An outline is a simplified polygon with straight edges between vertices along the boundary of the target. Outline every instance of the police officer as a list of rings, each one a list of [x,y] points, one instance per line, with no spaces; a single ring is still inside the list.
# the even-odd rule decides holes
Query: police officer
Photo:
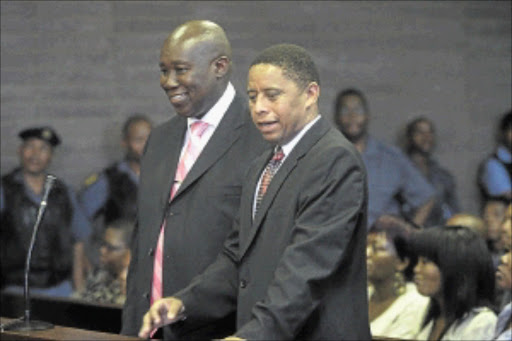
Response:
[[[0,195],[0,243],[1,285],[7,291],[20,293],[23,289],[25,260],[37,213],[42,197],[46,175],[51,162],[55,147],[62,142],[52,127],[35,127],[23,130],[19,133],[22,143],[18,150],[21,165],[1,178]],[[72,272],[79,268],[79,263],[83,258],[83,245],[91,230],[90,224],[83,213],[71,188],[62,181],[57,179],[48,197],[46,210],[40,226],[32,254],[31,265],[30,284],[32,292],[56,296],[69,296],[72,292]],[[73,273],[74,283],[82,281],[78,273]]]
[[[105,227],[112,222],[121,219],[135,220],[136,212],[137,196],[140,168],[140,161],[147,140],[151,130],[151,120],[143,114],[134,114],[125,121],[122,132],[122,145],[126,151],[124,160],[112,164],[100,173],[94,173],[87,178],[79,195],[79,199],[88,218],[94,222],[94,235],[86,250],[87,256],[93,267],[98,266],[98,249]]]

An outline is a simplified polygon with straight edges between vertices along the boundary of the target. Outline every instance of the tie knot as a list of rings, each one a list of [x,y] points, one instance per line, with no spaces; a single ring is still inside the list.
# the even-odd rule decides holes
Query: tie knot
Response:
[[[209,126],[209,124],[203,121],[196,121],[192,123],[190,127],[192,135],[196,136],[197,137],[201,137]]]
[[[272,158],[272,161],[281,161],[284,157],[285,156],[283,151],[280,145],[276,149]]]

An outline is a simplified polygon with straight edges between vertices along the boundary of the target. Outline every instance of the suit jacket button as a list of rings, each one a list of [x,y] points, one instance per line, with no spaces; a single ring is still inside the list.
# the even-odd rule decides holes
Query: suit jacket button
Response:
[[[240,288],[246,288],[247,284],[246,280],[242,279],[240,282]]]
[[[154,254],[154,249],[152,248],[150,248],[148,252],[149,257],[150,256],[153,256]]]
[[[145,292],[146,293],[142,293],[144,294],[142,295],[144,299],[149,299],[149,293]]]

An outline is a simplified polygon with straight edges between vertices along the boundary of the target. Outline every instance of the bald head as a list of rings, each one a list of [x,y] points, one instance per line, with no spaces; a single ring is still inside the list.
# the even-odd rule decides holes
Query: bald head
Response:
[[[479,233],[482,237],[486,238],[487,232],[486,226],[484,220],[477,216],[471,214],[465,213],[460,213],[452,216],[446,222],[446,226],[465,226]]]
[[[164,43],[164,45],[177,46],[188,49],[190,48],[199,49],[201,53],[205,53],[212,60],[222,56],[228,57],[231,61],[231,46],[223,29],[217,24],[213,22],[204,20],[196,20],[194,21],[189,21],[177,27],[168,37]]]

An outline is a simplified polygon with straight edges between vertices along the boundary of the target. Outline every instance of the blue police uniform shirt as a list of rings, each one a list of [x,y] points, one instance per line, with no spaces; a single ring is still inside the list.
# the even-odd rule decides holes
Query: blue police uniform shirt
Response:
[[[372,225],[378,217],[384,214],[390,214],[401,215],[401,208],[399,202],[395,199],[395,195],[399,193],[409,207],[416,209],[424,204],[435,195],[435,190],[405,155],[396,147],[386,145],[368,136],[366,147],[362,154],[362,158],[367,171],[368,183],[368,228]]]
[[[486,189],[489,195],[494,196],[500,196],[507,192],[511,191],[512,186],[511,179],[507,170],[502,163],[510,164],[512,161],[512,153],[504,146],[499,146],[496,151],[496,155],[502,162],[493,157],[488,159],[485,163],[481,181],[483,185]]]
[[[84,241],[88,239],[92,231],[91,225],[86,217],[79,204],[75,192],[68,185],[64,183],[73,209],[73,213],[71,223],[71,227],[72,235],[75,241]],[[39,205],[42,199],[42,195],[37,194],[26,184],[21,172],[16,175],[19,181],[24,185],[25,192],[29,199],[37,205]],[[3,188],[0,183],[0,212],[3,212],[5,208],[5,201]]]
[[[110,190],[109,186],[109,182],[104,171],[98,176],[96,181],[84,188],[79,195],[79,200],[87,217],[92,220],[97,212],[104,207],[108,198]],[[130,178],[135,184],[139,184],[139,179],[137,175],[129,166],[127,161],[123,160],[116,165],[117,169],[121,172],[128,174]]]

